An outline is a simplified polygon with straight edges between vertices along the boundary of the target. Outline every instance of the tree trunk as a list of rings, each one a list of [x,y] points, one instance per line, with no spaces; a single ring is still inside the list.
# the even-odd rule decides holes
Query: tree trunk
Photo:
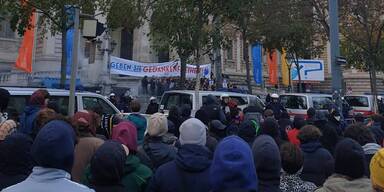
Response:
[[[377,112],[377,94],[378,96],[377,90],[377,86],[376,82],[377,80],[376,76],[375,63],[374,64],[371,60],[370,65],[370,75],[371,79],[370,80],[371,86],[371,90],[373,97],[373,103],[374,111]]]
[[[247,87],[250,95],[251,94],[252,94],[251,76],[250,71],[251,70],[250,67],[249,56],[248,43],[244,31],[243,34],[243,57],[246,67],[246,79]]]
[[[62,51],[61,60],[60,77],[60,88],[64,89],[65,87],[66,79],[66,75],[67,57],[67,53],[66,46],[67,48],[66,40],[66,36],[67,32],[66,29],[64,29],[61,31],[62,39],[62,48],[61,53]]]
[[[187,58],[184,56],[180,56],[180,63],[181,67],[180,74],[180,86],[179,84],[180,89],[185,89],[186,75],[186,67],[187,69],[186,62]]]

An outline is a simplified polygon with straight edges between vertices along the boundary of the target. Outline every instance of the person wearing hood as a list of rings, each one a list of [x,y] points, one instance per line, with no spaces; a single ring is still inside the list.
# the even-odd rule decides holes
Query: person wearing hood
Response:
[[[163,165],[157,169],[149,187],[149,192],[163,192],[174,191],[193,192],[197,191],[202,192],[207,192],[211,191],[209,170],[211,163],[211,157],[212,155],[208,148],[205,147],[206,141],[206,130],[207,128],[199,119],[191,118],[183,123],[180,128],[180,137],[179,139],[181,146],[174,160]]]
[[[376,143],[373,135],[369,129],[365,126],[362,124],[355,124],[350,126],[345,130],[344,137],[353,139],[359,143],[362,147],[364,151],[366,164],[365,171],[365,176],[370,177],[369,167],[371,160],[375,153],[381,149],[381,146]]]
[[[384,149],[380,149],[373,157],[370,164],[371,182],[374,189],[375,190],[378,192],[384,191]]]
[[[281,146],[280,151],[281,158],[283,171],[281,178],[280,188],[282,192],[313,192],[317,188],[314,183],[308,182],[303,181],[300,177],[300,172],[303,165],[304,158],[300,149],[292,143],[286,142]]]
[[[104,142],[103,140],[96,137],[96,121],[93,117],[93,112],[84,111],[80,111],[75,113],[74,117],[72,118],[72,122],[76,129],[78,134],[78,142],[75,147],[74,156],[74,164],[71,173],[73,181],[80,183],[85,170],[87,166],[90,162],[93,155],[96,151]]]
[[[124,172],[124,164],[126,161],[127,155],[130,151],[125,149],[119,142],[109,140],[99,147],[92,158],[90,165],[90,172],[91,174],[88,179],[90,180],[90,187],[94,189],[97,192],[123,192],[127,191],[124,187],[122,183]]]
[[[142,145],[144,141],[144,137],[145,131],[147,127],[147,120],[144,116],[140,114],[141,106],[139,101],[137,100],[133,100],[131,103],[132,114],[130,114],[127,118],[127,120],[131,121],[135,126],[137,129],[137,141],[138,145]]]
[[[210,174],[212,190],[213,192],[232,191],[257,191],[258,187],[258,182],[252,151],[248,144],[246,143],[240,138],[236,136],[229,136],[222,140],[216,149],[210,170]]]
[[[328,150],[331,154],[334,154],[334,150],[338,142],[340,137],[339,136],[336,129],[330,125],[329,126],[328,121],[324,112],[318,111],[315,116],[314,121],[314,125],[319,128],[320,132],[321,130],[322,135],[320,138],[320,142],[324,148]]]
[[[342,120],[340,114],[340,113],[337,107],[335,106],[331,106],[328,110],[329,114],[328,115],[328,122],[327,126],[331,127],[332,129],[336,130],[337,133],[339,137],[343,136],[343,126],[344,126],[342,122],[340,121]]]
[[[251,147],[255,139],[260,133],[261,132],[259,123],[257,121],[253,120],[249,120],[242,122],[239,128],[238,136],[241,138],[250,145]]]
[[[176,106],[172,106],[169,111],[168,118],[167,116],[168,122],[168,132],[172,134],[177,137],[179,136],[179,128],[182,122],[181,121],[182,118],[180,114],[179,108]]]
[[[2,141],[9,135],[15,131],[16,131],[17,124],[16,123],[14,120],[8,119],[9,115],[6,111],[7,109],[10,97],[10,94],[8,90],[1,88],[0,89],[0,142]]]
[[[362,148],[357,142],[350,138],[346,138],[338,143],[335,150],[335,173],[326,180],[322,188],[315,191],[318,192],[348,192],[373,191],[371,182],[368,178],[364,176],[365,168],[365,157],[364,152]]]
[[[216,97],[213,95],[208,95],[205,103],[206,103],[201,109],[205,111],[207,113],[209,121],[210,122],[214,120],[218,120],[225,124],[226,120],[226,117],[223,110],[221,110],[221,108],[217,101]]]
[[[164,142],[164,136],[168,133],[168,128],[167,119],[165,115],[160,113],[156,113],[148,118],[147,134],[144,140],[144,144],[138,148],[138,156],[143,164],[149,167],[153,170],[155,170],[162,165],[168,162],[173,160],[176,156],[177,150],[172,144],[168,144]]]
[[[180,122],[182,123],[191,118],[191,109],[190,105],[184,104],[181,108],[181,120]]]
[[[4,140],[4,141],[0,143],[0,190],[24,181],[32,171],[33,164],[32,157],[30,152],[33,142],[31,138],[24,134],[20,133],[13,133]]]
[[[32,130],[36,129],[35,128],[35,123],[36,117],[39,111],[47,106],[49,99],[50,96],[47,90],[43,89],[39,89],[32,94],[28,103],[28,106],[26,106],[23,113],[20,117],[20,124],[19,131],[25,134],[30,135],[32,134]]]
[[[152,170],[146,166],[142,164],[137,156],[136,156],[138,148],[136,137],[137,134],[135,126],[129,122],[120,122],[113,130],[112,139],[121,143],[128,148],[129,152],[125,162],[123,175],[122,182],[126,191],[138,192],[145,191],[148,183],[152,175]]]
[[[298,146],[300,145],[300,141],[297,137],[297,136],[299,133],[300,129],[306,125],[306,122],[303,117],[299,116],[295,116],[293,124],[293,129],[289,130],[287,133],[289,142],[290,142],[295,145]]]
[[[371,132],[373,133],[377,144],[382,145],[384,140],[383,120],[384,119],[383,116],[375,114],[376,115],[372,115],[371,119],[373,120],[368,125]]]
[[[218,120],[214,120],[210,122],[209,127],[209,134],[213,137],[218,141],[220,141],[227,136],[227,126],[222,123],[222,122]]]
[[[71,125],[66,122],[58,120],[53,120],[43,127],[38,134],[32,146],[31,153],[36,165],[27,179],[20,183],[4,189],[3,192],[17,192],[21,191],[38,192],[66,192],[70,191],[83,192],[89,192],[94,191],[84,186],[76,183],[70,180],[70,174],[74,160],[74,153],[76,138],[75,133]]]
[[[306,124],[309,125],[314,125],[315,119],[316,121],[316,116],[317,112],[315,108],[312,107],[308,109],[307,112],[307,117]]]
[[[289,115],[288,112],[285,111],[281,113],[281,116],[279,120],[278,121],[281,137],[282,140],[287,141],[288,141],[288,139],[287,130],[291,130],[294,127]]]
[[[320,130],[316,127],[311,125],[307,125],[302,128],[299,133],[298,137],[301,143],[300,147],[303,152],[304,156],[303,171],[302,169],[301,178],[305,181],[312,182],[318,186],[322,186],[326,179],[333,173],[334,169],[334,160],[330,152],[324,148],[322,146],[319,140],[321,136]]]
[[[159,112],[159,103],[158,105],[156,97],[151,97],[150,100],[150,102],[147,108],[146,113],[146,114],[151,115],[156,113]]]
[[[268,135],[261,135],[256,138],[253,144],[252,149],[254,160],[256,170],[258,179],[258,190],[264,192],[280,192],[280,181],[281,161],[279,149],[276,143],[272,137]]]
[[[120,143],[129,150],[129,155],[128,153],[125,161],[123,169],[123,173],[121,177],[121,183],[124,187],[125,191],[129,191],[136,192],[144,191],[147,186],[148,181],[152,175],[152,171],[146,166],[140,163],[139,159],[136,155],[138,149],[136,137],[137,133],[136,128],[131,122],[127,121],[123,121],[114,127],[112,135],[112,140]],[[85,172],[85,176],[83,176],[83,184],[90,185],[92,176],[89,166]]]
[[[281,136],[278,123],[277,122],[274,118],[267,118],[263,123],[261,127],[261,134],[265,134],[271,136],[275,141],[278,146],[281,144]]]
[[[207,137],[206,147],[208,147],[212,153],[213,152],[214,152],[218,143],[218,140],[210,134],[210,128],[208,128]],[[202,122],[208,127],[210,127],[207,116],[206,112],[200,109],[195,114],[195,118],[200,120]]]

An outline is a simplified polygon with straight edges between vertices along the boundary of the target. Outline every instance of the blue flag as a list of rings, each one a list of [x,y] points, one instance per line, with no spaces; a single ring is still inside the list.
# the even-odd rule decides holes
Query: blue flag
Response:
[[[261,44],[257,43],[255,43],[254,45],[253,43],[252,49],[253,67],[253,71],[254,79],[257,85],[262,85],[263,78],[262,73],[262,48]]]

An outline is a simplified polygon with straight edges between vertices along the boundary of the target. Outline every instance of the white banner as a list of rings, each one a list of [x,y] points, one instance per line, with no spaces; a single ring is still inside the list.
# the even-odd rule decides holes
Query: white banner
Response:
[[[111,74],[123,75],[139,77],[145,77],[143,76],[152,77],[176,77],[180,76],[181,65],[179,61],[175,61],[160,63],[143,63],[111,56],[110,63],[111,70],[110,71]],[[206,64],[204,65],[200,65],[200,69],[201,77],[210,79],[211,69],[211,64]],[[196,78],[197,71],[197,67],[194,65],[187,65],[186,78]]]
[[[300,70],[300,74],[303,81],[324,81],[324,64],[323,60],[299,60]],[[291,76],[292,80],[296,81],[299,80],[298,76],[298,72],[297,68],[293,65],[291,72]]]

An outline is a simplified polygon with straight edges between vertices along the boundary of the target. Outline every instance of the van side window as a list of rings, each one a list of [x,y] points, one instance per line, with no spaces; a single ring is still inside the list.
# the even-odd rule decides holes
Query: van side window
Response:
[[[188,94],[172,93],[167,94],[167,92],[163,97],[162,102],[161,100],[161,105],[164,105],[164,109],[167,110],[169,110],[172,106],[176,106],[178,107],[183,105],[186,104],[190,106],[192,109],[192,96]]]
[[[248,100],[247,97],[234,96],[230,96],[230,98],[236,101],[239,106],[242,105],[246,105],[248,104]]]
[[[290,95],[284,95],[280,97],[281,101],[281,102],[285,108],[292,109],[307,109],[308,107],[306,97],[302,96]]]
[[[86,110],[98,110],[104,114],[114,114],[116,113],[114,109],[106,102],[103,99],[95,97],[83,97],[83,108]]]
[[[328,97],[314,97],[312,98],[313,106],[316,110],[327,110],[328,108],[332,103],[332,98]]]
[[[49,103],[51,103],[56,109],[59,113],[65,116],[69,115],[68,114],[69,98],[68,96],[51,96],[49,99]],[[76,96],[75,103],[75,113],[77,110],[77,98]]]

